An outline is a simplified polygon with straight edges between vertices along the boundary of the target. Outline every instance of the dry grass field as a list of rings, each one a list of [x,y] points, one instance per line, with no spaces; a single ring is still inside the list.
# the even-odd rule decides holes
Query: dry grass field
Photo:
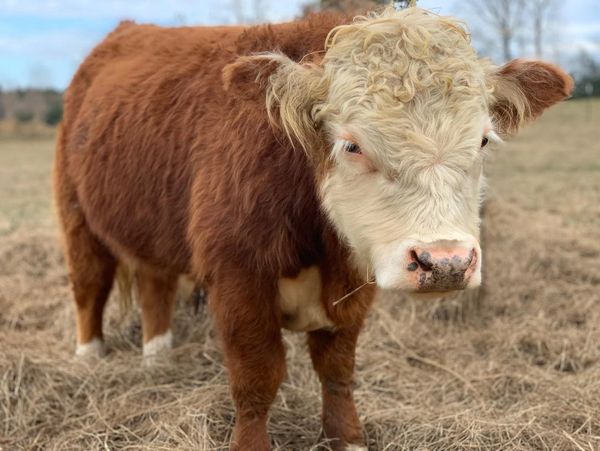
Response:
[[[600,103],[595,103],[590,118],[583,102],[570,102],[557,106],[515,140],[492,151],[488,162],[489,186],[485,222],[485,291],[478,305],[457,299],[419,303],[393,293],[382,294],[369,318],[358,348],[355,395],[370,450],[512,450],[600,450],[600,144],[599,139]],[[51,206],[50,170],[54,144],[49,140],[0,139],[0,449],[88,450],[111,449],[226,449],[233,417],[224,366],[208,313],[179,302],[174,331],[176,346],[169,359],[150,369],[141,368],[140,327],[136,311],[121,319],[118,303],[111,301],[105,326],[110,353],[104,360],[86,363],[72,358],[75,343],[73,306]],[[271,411],[270,431],[274,450],[305,450],[318,448],[320,396],[302,335],[289,333],[286,337],[289,374]]]

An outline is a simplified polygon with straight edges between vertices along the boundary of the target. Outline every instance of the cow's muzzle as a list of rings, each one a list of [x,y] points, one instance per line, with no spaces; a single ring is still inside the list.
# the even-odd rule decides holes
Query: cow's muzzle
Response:
[[[430,243],[416,243],[407,249],[406,262],[405,268],[409,291],[420,292],[443,292],[463,289],[479,285],[480,258],[479,247],[467,242],[447,241],[443,240]]]

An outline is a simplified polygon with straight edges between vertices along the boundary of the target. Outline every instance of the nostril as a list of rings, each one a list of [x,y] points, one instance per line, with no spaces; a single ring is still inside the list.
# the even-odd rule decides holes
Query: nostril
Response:
[[[419,264],[415,261],[413,261],[408,264],[407,269],[408,271],[412,272],[416,271],[419,267]]]
[[[418,268],[412,264],[415,263],[424,271],[430,271],[433,269],[434,263],[431,256],[430,252],[424,251],[418,253],[414,250],[410,250],[410,255],[413,261],[414,262],[410,264],[414,267],[413,271]]]
[[[469,268],[475,265],[477,261],[478,258],[476,249],[472,249],[469,255],[467,262],[467,268]]]
[[[466,264],[468,268],[469,267],[475,256],[475,249],[472,249],[469,254],[466,260]]]

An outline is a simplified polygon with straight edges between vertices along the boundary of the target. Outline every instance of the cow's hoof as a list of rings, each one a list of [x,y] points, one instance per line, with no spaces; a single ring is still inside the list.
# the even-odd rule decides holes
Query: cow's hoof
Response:
[[[172,349],[172,334],[170,330],[164,334],[156,335],[143,345],[143,362],[144,366],[151,366],[158,362],[163,357]]]
[[[102,339],[96,337],[90,341],[86,343],[78,343],[76,349],[75,354],[77,357],[88,358],[100,358],[105,356],[107,352],[105,344]]]

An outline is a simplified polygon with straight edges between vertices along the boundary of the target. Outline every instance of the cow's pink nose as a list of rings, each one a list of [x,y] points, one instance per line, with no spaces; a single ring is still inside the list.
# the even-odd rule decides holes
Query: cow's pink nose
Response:
[[[457,290],[466,288],[473,273],[477,267],[478,254],[475,247],[451,246],[444,242],[414,246],[409,251],[408,264],[406,269],[409,273],[409,278],[414,284],[415,290],[421,292]]]

